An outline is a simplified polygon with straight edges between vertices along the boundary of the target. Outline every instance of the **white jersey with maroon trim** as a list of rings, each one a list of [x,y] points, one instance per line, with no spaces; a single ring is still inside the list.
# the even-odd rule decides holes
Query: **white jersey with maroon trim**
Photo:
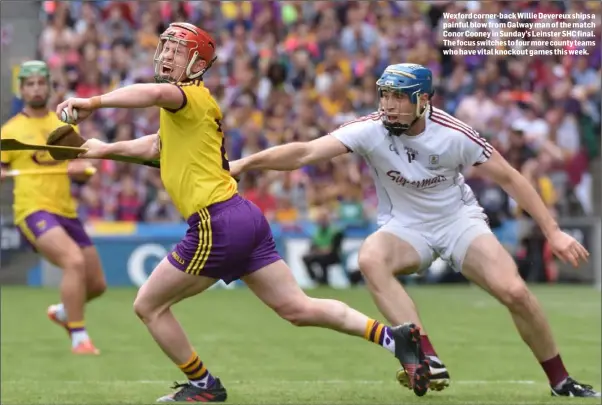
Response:
[[[340,140],[349,150],[362,156],[370,167],[377,191],[378,201],[378,224],[382,225],[393,217],[405,225],[410,225],[435,221],[459,212],[462,207],[468,205],[478,206],[477,200],[461,174],[462,168],[483,163],[489,159],[493,150],[492,146],[468,125],[438,108],[430,107],[426,114],[426,126],[424,132],[416,136],[394,136],[389,134],[383,124],[379,113],[374,113],[342,125],[330,134]]]

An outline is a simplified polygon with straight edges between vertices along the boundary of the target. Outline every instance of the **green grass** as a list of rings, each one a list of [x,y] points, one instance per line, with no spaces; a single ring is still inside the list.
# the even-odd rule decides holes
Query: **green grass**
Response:
[[[281,320],[244,289],[230,291],[214,290],[180,304],[175,310],[206,365],[221,378],[228,390],[230,403],[266,404],[561,404],[567,399],[550,398],[543,372],[517,334],[506,311],[492,299],[477,289],[464,287],[416,287],[408,289],[416,301],[433,342],[452,375],[452,386],[445,391],[418,398],[395,382],[396,361],[387,351],[362,340],[319,329],[297,329]],[[57,301],[57,291],[43,289],[2,288],[2,333],[1,338],[2,404],[132,404],[153,403],[156,398],[170,391],[171,381],[182,380],[182,375],[159,350],[131,310],[135,292],[131,289],[114,289],[89,307],[87,318],[89,332],[103,353],[97,358],[71,356],[65,332],[47,321],[45,307]],[[600,387],[601,373],[601,294],[590,287],[539,287],[534,290],[546,309],[569,371],[579,380]],[[341,291],[314,290],[311,295],[337,298],[372,316],[380,318],[366,290],[358,289]],[[595,400],[575,400],[570,403],[600,403]]]

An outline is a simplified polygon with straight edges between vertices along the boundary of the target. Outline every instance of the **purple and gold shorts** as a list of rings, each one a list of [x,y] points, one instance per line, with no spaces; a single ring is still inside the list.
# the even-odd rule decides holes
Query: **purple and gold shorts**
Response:
[[[259,208],[254,204],[236,194],[229,200],[211,205],[194,214],[187,220],[189,227],[185,236],[174,248],[167,257],[170,263],[180,270],[193,275],[199,275],[222,280],[227,284],[281,259],[276,249],[275,242],[268,222]]]
[[[82,247],[92,246],[93,243],[87,234],[81,221],[77,218],[70,218],[44,211],[36,211],[26,217],[24,221],[18,224],[19,231],[33,248],[35,241],[52,228],[58,227],[62,227],[78,246]]]

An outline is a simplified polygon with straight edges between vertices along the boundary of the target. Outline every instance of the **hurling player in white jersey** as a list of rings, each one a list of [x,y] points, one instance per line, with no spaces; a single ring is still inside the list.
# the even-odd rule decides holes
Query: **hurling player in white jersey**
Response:
[[[519,275],[515,262],[489,229],[487,218],[461,173],[464,167],[475,166],[474,171],[495,181],[537,221],[555,254],[563,261],[577,266],[590,255],[581,244],[560,229],[537,193],[525,178],[508,164],[502,156],[470,126],[431,105],[430,100],[433,94],[432,73],[428,68],[414,64],[397,64],[388,66],[377,82],[380,104],[379,111],[346,124],[326,136],[304,143],[297,142],[271,148],[229,164],[233,176],[252,170],[270,170],[290,171],[350,152],[361,155],[370,166],[378,195],[378,230],[364,241],[359,254],[359,266],[377,306],[390,323],[399,324],[407,321],[422,326],[414,303],[394,276],[416,272],[428,267],[436,257],[440,257],[507,307],[522,338],[532,351],[548,378],[553,396],[596,397],[601,396],[591,386],[577,383],[566,370],[542,308]],[[422,327],[421,346],[424,354],[430,361],[430,389],[441,390],[449,384],[449,376]],[[411,386],[413,370],[402,369],[397,372],[398,381],[405,386]]]

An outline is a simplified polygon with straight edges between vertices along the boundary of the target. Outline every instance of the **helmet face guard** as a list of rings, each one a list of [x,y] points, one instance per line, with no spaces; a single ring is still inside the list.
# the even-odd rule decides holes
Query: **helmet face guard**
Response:
[[[416,106],[414,119],[409,123],[403,123],[390,121],[384,113],[382,119],[383,124],[388,131],[394,135],[400,135],[408,130],[425,114],[426,106],[421,108],[420,103],[420,96],[428,93],[430,98],[433,94],[432,87],[432,75],[429,69],[419,65],[411,64],[398,64],[387,67],[376,83],[379,99],[381,99],[386,91],[397,95],[404,94],[408,96],[411,103]]]
[[[170,38],[166,36],[162,36],[155,53],[154,58],[154,68],[155,80],[158,82],[167,82],[172,83],[184,81],[186,79],[193,79],[198,77],[204,73],[204,69],[192,75],[192,67],[197,60],[198,54],[195,49],[197,44],[188,40]],[[169,73],[163,72],[165,58],[163,54],[165,46],[168,42],[174,44],[175,48],[172,53],[177,54],[181,47],[187,50],[186,64],[182,65],[172,62]],[[181,68],[181,73],[175,78],[170,76],[170,73],[178,68]]]
[[[162,82],[175,83],[200,78],[211,66],[217,57],[214,55],[215,49],[215,44],[213,40],[209,35],[192,24],[186,23],[172,23],[168,28],[160,37],[160,41],[158,45],[153,59],[154,65],[155,81]],[[163,72],[165,65],[165,60],[164,49],[167,44],[171,44],[176,48],[172,49],[175,56],[181,48],[187,51],[186,61],[183,65],[173,62],[169,67],[169,72]],[[203,60],[207,63],[204,68],[194,73],[192,68],[199,59]],[[182,70],[177,78],[169,75],[176,69]]]

